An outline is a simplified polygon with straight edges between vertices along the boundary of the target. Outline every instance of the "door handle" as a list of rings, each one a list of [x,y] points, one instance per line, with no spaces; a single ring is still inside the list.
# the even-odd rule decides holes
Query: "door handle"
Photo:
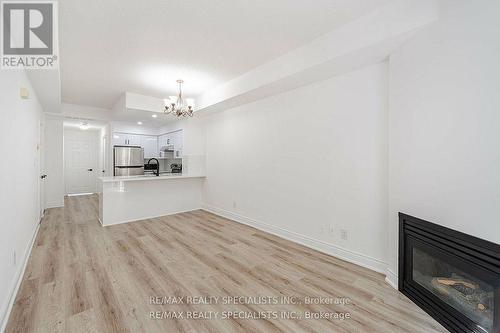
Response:
[[[93,171],[92,167],[91,169],[86,170],[88,171]]]
[[[41,179],[44,179],[48,176],[45,174],[40,176]]]

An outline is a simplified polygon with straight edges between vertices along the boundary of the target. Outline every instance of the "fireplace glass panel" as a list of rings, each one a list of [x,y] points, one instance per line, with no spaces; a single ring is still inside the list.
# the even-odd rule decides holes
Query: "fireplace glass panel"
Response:
[[[413,246],[413,270],[412,274],[413,280],[446,303],[451,306],[477,324],[480,329],[485,332],[492,332],[493,327],[494,305],[494,287],[454,266],[445,262],[438,257],[434,256],[419,248]]]

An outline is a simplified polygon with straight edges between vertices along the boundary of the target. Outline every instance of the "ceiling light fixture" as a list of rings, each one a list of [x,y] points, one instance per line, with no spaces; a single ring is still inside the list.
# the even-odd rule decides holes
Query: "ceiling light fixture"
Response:
[[[83,130],[88,130],[89,128],[89,124],[86,122],[82,122],[79,126],[80,129]]]
[[[157,118],[157,115],[155,114],[152,115],[153,118]]]
[[[190,98],[185,100],[182,95],[182,84],[185,82],[181,79],[176,81],[179,85],[179,91],[178,96],[170,96],[169,99],[164,99],[165,106],[164,111],[165,114],[172,114],[178,117],[184,117],[188,116],[191,117],[193,116],[194,100]]]
[[[142,122],[140,121],[137,122],[138,125],[142,125]]]

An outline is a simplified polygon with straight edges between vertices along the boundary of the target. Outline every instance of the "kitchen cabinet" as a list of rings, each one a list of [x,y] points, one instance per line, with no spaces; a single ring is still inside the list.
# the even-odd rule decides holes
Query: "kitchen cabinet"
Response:
[[[128,139],[128,135],[124,133],[114,133],[113,136],[113,145],[127,145]]]
[[[141,146],[144,150],[144,158],[147,159],[160,157],[160,148],[167,146],[173,149],[173,158],[182,158],[183,148],[183,130],[179,130],[174,132],[164,134],[159,136],[153,135],[143,135],[119,132],[113,133],[113,145],[128,146]],[[172,158],[171,153],[168,158]]]
[[[144,158],[156,158],[159,156],[158,143],[158,136],[141,135],[141,141],[140,145],[144,150]]]
[[[132,134],[124,133],[119,133],[117,132],[113,134],[113,145],[138,146],[142,145],[141,144],[141,135]]]
[[[113,135],[113,145],[128,146],[141,146],[144,150],[144,157],[147,158],[158,157],[158,137],[154,135],[142,135],[126,133],[116,132]]]
[[[160,147],[165,146],[169,146],[173,145],[174,137],[175,132],[171,133],[169,133],[159,136],[159,145]]]
[[[162,147],[169,146],[173,147],[174,153],[174,158],[181,158],[182,156],[183,142],[183,131],[182,130],[160,135],[158,141],[158,145],[159,149]]]
[[[170,134],[163,134],[158,137],[158,144],[159,148],[170,145]]]
[[[128,137],[128,145],[136,146],[140,146],[141,144],[141,135],[129,134]]]

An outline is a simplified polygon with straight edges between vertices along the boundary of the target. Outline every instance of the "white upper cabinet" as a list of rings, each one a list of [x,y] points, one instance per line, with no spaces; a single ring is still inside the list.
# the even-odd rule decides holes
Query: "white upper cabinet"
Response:
[[[132,134],[124,133],[117,133],[119,132],[113,134],[113,145],[132,146],[140,146],[141,144],[141,135]]]
[[[128,145],[135,146],[141,146],[142,140],[141,141],[142,135],[129,134],[128,143]]]
[[[124,133],[114,133],[113,136],[113,145],[116,146],[118,145],[119,146],[127,145],[128,139],[128,135]]]
[[[166,146],[170,146],[173,147],[174,153],[174,158],[181,158],[182,156],[183,142],[183,131],[181,130],[179,131],[173,132],[161,135],[158,140],[158,145],[159,149]]]
[[[144,149],[144,158],[156,158],[159,156],[158,151],[159,153],[158,146],[158,137],[156,136],[150,136],[142,135],[141,138],[141,142],[140,146]]]
[[[182,158],[183,144],[183,130],[178,131],[169,133],[158,136],[154,135],[142,135],[118,132],[113,133],[113,145],[128,146],[141,146],[144,150],[144,158],[158,158],[160,155],[160,150],[162,147],[169,146],[173,149],[173,158]]]
[[[158,144],[159,148],[166,146],[171,145],[170,140],[171,142],[170,134],[166,134],[159,136],[158,140]]]

